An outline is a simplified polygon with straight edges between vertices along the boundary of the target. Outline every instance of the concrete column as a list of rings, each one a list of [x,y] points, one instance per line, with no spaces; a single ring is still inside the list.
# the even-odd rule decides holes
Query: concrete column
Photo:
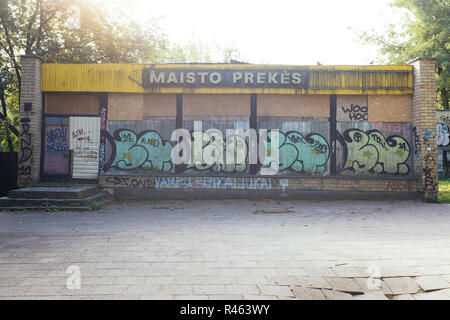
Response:
[[[437,144],[436,135],[436,90],[435,67],[435,58],[417,58],[407,63],[413,66],[414,81],[413,86],[414,90],[413,99],[413,122],[415,153],[415,158],[414,173],[419,179],[419,191],[424,192],[424,201],[429,202],[437,202],[438,192]]]
[[[20,130],[18,164],[18,187],[24,187],[39,182],[40,172],[41,146],[42,107],[41,76],[41,65],[43,61],[41,58],[35,55],[25,55],[21,57],[22,65],[21,76],[20,117]]]

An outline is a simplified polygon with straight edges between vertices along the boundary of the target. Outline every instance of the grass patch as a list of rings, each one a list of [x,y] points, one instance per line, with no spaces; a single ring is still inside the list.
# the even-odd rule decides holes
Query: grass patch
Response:
[[[48,212],[56,212],[61,211],[61,207],[59,205],[50,203],[51,202],[45,202],[44,207],[45,205],[45,211]]]
[[[446,180],[441,180],[440,179],[439,184],[438,201],[441,203],[450,203],[450,179],[444,179]]]
[[[91,211],[97,211],[105,208],[105,202],[101,201],[91,200],[92,201],[88,201],[88,206]]]

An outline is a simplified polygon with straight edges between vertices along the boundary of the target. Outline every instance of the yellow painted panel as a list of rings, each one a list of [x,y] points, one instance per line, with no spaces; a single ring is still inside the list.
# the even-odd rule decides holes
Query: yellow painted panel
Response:
[[[272,94],[403,94],[412,94],[412,66],[300,66],[233,64],[192,64],[148,65],[126,64],[42,64],[42,90],[46,92],[101,92],[158,93],[249,93]],[[250,69],[254,70],[275,69],[310,70],[309,89],[261,88],[169,88],[145,89],[140,86],[142,79],[142,69],[152,67],[156,68],[227,69]]]

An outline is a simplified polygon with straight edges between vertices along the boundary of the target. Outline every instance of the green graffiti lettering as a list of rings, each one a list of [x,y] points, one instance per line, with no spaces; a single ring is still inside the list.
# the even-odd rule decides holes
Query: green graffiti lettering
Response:
[[[115,158],[111,166],[121,170],[130,170],[140,168],[144,170],[169,172],[172,169],[171,156],[172,149],[173,147],[170,142],[163,141],[161,137],[157,132],[152,130],[141,132],[138,136],[133,131],[126,129],[120,129],[115,132],[115,136],[120,138],[114,140],[115,146]]]
[[[326,171],[326,165],[329,159],[330,152],[328,143],[325,138],[318,134],[313,133],[305,136],[296,131],[292,131],[285,133],[279,132],[279,170],[282,171],[288,169],[295,172],[318,173],[322,173]],[[270,153],[271,148],[270,143],[271,132],[269,129],[268,134],[269,141],[266,143],[267,155],[266,160],[263,165],[263,167],[270,167],[272,160]]]
[[[372,130],[365,132],[358,129],[351,129],[344,132],[344,137],[347,150],[347,157],[344,170],[352,170],[358,173],[396,174],[403,175],[408,174],[410,169],[406,163],[410,155],[410,147],[407,141],[403,138],[399,136],[389,136],[387,139],[379,130]]]

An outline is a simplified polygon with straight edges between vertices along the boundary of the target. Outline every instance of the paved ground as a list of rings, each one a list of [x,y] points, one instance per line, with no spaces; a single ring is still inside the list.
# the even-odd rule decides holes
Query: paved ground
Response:
[[[355,201],[324,202],[314,201],[261,201],[228,200],[215,201],[124,203],[93,213],[0,213],[0,297],[4,299],[55,299],[275,299],[450,299],[450,205],[415,202],[377,202]],[[81,289],[69,289],[71,285],[77,285],[76,278],[78,267],[81,275]]]

